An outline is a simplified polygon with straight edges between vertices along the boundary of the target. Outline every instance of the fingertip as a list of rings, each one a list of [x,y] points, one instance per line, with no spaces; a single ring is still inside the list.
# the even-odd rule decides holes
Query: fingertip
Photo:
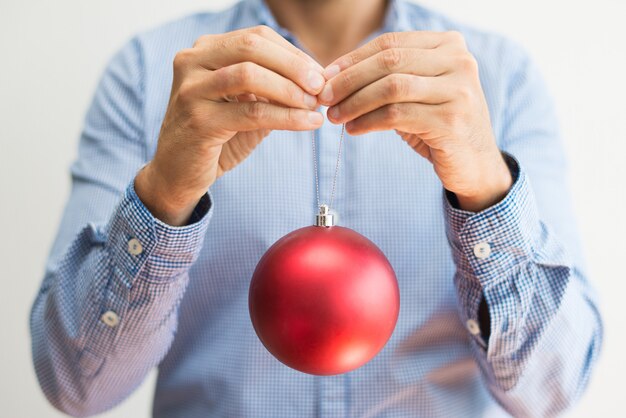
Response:
[[[345,123],[345,129],[348,134],[353,135],[357,135],[359,134],[358,129],[358,127],[354,121],[350,121],[350,122]]]
[[[329,80],[335,76],[341,71],[340,67],[336,64],[331,64],[323,70],[323,75],[326,80]]]
[[[326,81],[322,75],[318,72],[312,69],[308,71],[307,80],[307,86],[312,93],[316,95],[321,91],[324,86]]]
[[[330,83],[326,83],[326,84],[318,96],[319,101],[324,104],[327,105],[331,105],[334,98],[334,94],[332,86]]]
[[[336,106],[332,106],[327,109],[327,117],[331,122],[338,123],[341,121],[339,119],[340,117],[339,109]]]
[[[312,126],[318,127],[322,125],[324,120],[323,115],[319,112],[314,111],[310,111],[307,115],[307,119],[310,125],[314,125]]]

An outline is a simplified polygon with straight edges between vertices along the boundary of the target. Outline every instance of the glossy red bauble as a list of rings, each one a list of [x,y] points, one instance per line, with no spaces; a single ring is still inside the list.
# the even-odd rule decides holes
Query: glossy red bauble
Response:
[[[259,261],[252,278],[249,291],[249,309],[253,326],[262,343],[281,362],[299,371],[319,375],[330,375],[348,372],[361,366],[374,357],[384,346],[392,334],[399,314],[399,292],[395,273],[382,251],[367,238],[348,228],[337,226],[328,227],[309,226],[291,232],[272,245]]]

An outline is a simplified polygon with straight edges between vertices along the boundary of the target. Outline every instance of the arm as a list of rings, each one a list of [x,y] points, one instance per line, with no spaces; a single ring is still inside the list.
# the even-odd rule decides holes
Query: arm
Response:
[[[458,270],[455,277],[461,315],[473,337],[472,345],[492,395],[512,413],[521,416],[553,415],[580,397],[600,348],[602,328],[593,293],[584,272],[564,175],[564,153],[560,146],[553,109],[537,71],[518,49],[506,48],[518,55],[502,59],[502,65],[512,65],[502,131],[495,136],[479,75],[479,64],[469,51],[462,33],[415,31],[384,34],[333,62],[324,71],[328,81],[319,97],[321,103],[329,105],[328,116],[333,123],[346,123],[346,131],[353,135],[393,128],[417,153],[430,161],[444,187],[463,210],[456,208],[446,199],[447,232]],[[483,341],[479,324],[479,311],[491,330],[483,330],[489,341]],[[520,163],[502,154],[496,143],[497,135],[502,148],[519,159]]]
[[[30,320],[33,358],[40,385],[51,403],[61,410],[80,417],[106,411],[129,395],[168,351],[176,331],[178,307],[188,282],[188,271],[198,256],[212,213],[212,197],[207,191],[217,178],[240,163],[272,129],[310,130],[322,124],[322,114],[309,109],[317,107],[314,95],[323,85],[322,69],[313,60],[267,27],[254,27],[223,34],[203,36],[190,48],[179,52],[175,57],[172,90],[155,155],[149,163],[144,135],[144,71],[141,44],[136,40],[129,43],[113,58],[100,83],[85,122],[78,158],[72,168],[72,192],[46,268],[46,275],[32,307]]]
[[[455,278],[462,321],[467,324],[472,346],[490,392],[506,410],[515,416],[552,416],[572,405],[582,394],[601,346],[602,326],[595,295],[586,275],[566,183],[564,152],[561,145],[554,109],[540,74],[524,54],[520,54],[515,62],[518,69],[510,80],[503,128],[500,134],[501,145],[509,154],[506,158],[514,178],[514,184],[502,201],[478,213],[459,210],[452,194],[447,193],[444,202],[448,235],[457,268]],[[481,300],[486,306],[487,321],[479,316]],[[490,329],[480,329],[480,322],[490,323]]]
[[[195,217],[188,226],[178,228],[169,226],[155,219],[138,198],[133,187],[133,175],[145,161],[146,155],[142,134],[142,72],[139,45],[132,41],[114,57],[101,80],[86,118],[77,161],[72,165],[72,190],[47,266],[44,280],[32,308],[30,320],[34,365],[41,387],[52,404],[59,409],[75,416],[91,415],[108,409],[129,395],[167,352],[176,329],[177,307],[188,280],[188,270],[198,254],[211,213],[211,198],[207,193],[196,207]]]

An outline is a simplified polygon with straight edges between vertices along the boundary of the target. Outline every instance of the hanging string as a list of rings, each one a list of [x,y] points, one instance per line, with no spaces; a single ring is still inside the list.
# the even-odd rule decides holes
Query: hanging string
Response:
[[[335,172],[333,178],[331,191],[328,208],[329,208],[329,212],[332,206],[334,198],[339,167],[341,156],[342,145],[345,133],[345,124],[342,125],[337,158],[335,169]],[[311,131],[314,167],[315,179],[316,190],[317,204],[318,209],[320,205],[319,179],[318,174],[317,159],[315,142],[315,131]]]

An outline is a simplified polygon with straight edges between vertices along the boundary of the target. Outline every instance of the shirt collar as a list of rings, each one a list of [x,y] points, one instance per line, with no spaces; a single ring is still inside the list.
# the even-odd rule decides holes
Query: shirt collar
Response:
[[[382,29],[379,33],[384,32],[395,32],[412,30],[408,17],[407,3],[403,0],[388,0],[388,3]],[[246,0],[252,8],[253,13],[258,17],[259,24],[263,24],[268,26],[287,39],[293,37],[288,30],[278,24],[266,4],[264,0]]]

